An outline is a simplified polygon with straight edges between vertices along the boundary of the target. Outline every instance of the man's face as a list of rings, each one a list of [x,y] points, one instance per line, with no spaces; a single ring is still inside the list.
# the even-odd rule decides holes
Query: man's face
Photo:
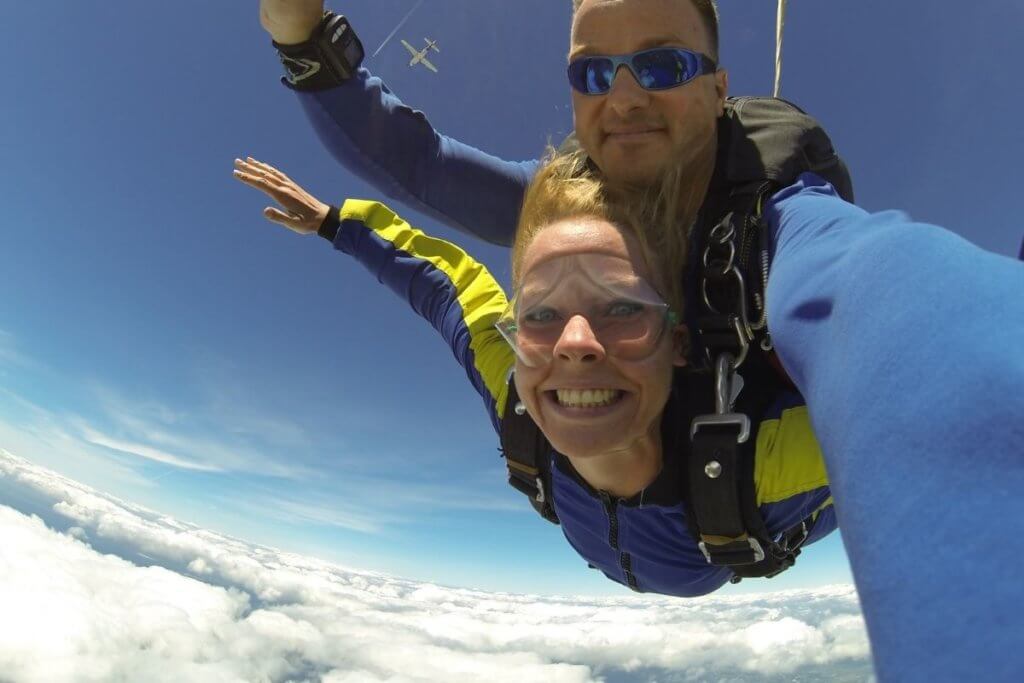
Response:
[[[716,134],[716,119],[722,115],[727,88],[727,77],[724,71],[698,77],[683,85],[666,90],[645,91],[626,68],[620,68],[609,92],[603,95],[585,95],[572,90],[576,134],[583,148],[610,180],[635,184],[650,184],[671,164],[691,162],[708,139]],[[690,0],[585,0],[573,20],[569,60],[584,55],[617,55],[662,46],[682,47],[711,56],[709,38],[699,13]]]

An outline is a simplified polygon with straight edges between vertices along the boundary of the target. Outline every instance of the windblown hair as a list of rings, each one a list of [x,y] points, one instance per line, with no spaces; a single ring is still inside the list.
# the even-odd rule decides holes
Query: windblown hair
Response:
[[[605,220],[634,235],[639,243],[647,266],[661,281],[652,283],[674,311],[682,313],[684,304],[682,275],[686,266],[689,236],[708,187],[714,166],[715,144],[711,140],[692,163],[666,171],[658,183],[650,187],[616,186],[604,179],[582,151],[564,152],[549,149],[546,161],[528,187],[520,215],[512,251],[512,275],[514,288],[519,286],[522,260],[526,248],[543,229],[562,220],[588,218]]]
[[[691,2],[698,12],[703,22],[709,40],[710,52],[708,56],[718,62],[719,44],[719,15],[717,7],[716,0],[677,0],[680,2]],[[572,0],[574,14],[580,7],[584,0]]]

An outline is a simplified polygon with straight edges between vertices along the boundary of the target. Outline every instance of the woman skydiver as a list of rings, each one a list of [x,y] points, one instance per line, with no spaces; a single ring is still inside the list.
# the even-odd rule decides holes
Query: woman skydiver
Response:
[[[369,268],[420,312],[445,338],[483,399],[496,430],[506,412],[509,370],[513,368],[517,395],[552,447],[549,453],[553,504],[566,539],[585,560],[613,580],[638,591],[688,597],[712,592],[734,577],[729,567],[711,565],[687,526],[680,452],[687,448],[689,423],[676,420],[673,373],[686,364],[687,331],[682,324],[682,284],[667,274],[681,272],[686,248],[682,233],[657,224],[695,211],[704,192],[702,183],[665,182],[669,191],[637,201],[635,193],[614,194],[587,170],[583,155],[559,156],[539,173],[527,192],[513,250],[513,297],[511,303],[489,272],[453,244],[423,235],[379,203],[348,200],[338,211],[319,201],[275,168],[254,160],[236,161],[235,177],[267,194],[285,209],[266,208],[265,217],[299,233],[320,233]],[[821,454],[809,426],[806,409],[784,398],[769,410],[757,437],[755,481],[758,508],[770,535],[778,536],[812,518],[815,522],[805,543],[815,542],[836,528]]]
[[[824,505],[809,543],[835,527],[830,491],[843,522],[844,540],[869,632],[876,669],[881,680],[964,680],[983,672],[987,680],[1015,680],[1024,663],[1017,636],[1024,588],[1015,570],[1024,532],[1024,275],[1022,263],[982,250],[941,228],[914,223],[898,212],[870,214],[840,199],[822,179],[805,173],[797,184],[774,195],[765,207],[772,251],[767,293],[771,338],[787,372],[807,400],[831,475],[774,504],[807,512]],[[394,275],[399,254],[434,264],[419,277],[449,282],[451,298],[474,289],[458,321],[431,320],[446,337],[498,423],[507,396],[503,373],[514,363],[528,409],[560,453],[554,453],[554,502],[568,540],[583,557],[620,583],[677,596],[710,592],[729,579],[729,572],[705,563],[681,519],[678,487],[665,486],[674,464],[673,451],[655,447],[670,396],[664,379],[680,362],[685,332],[667,316],[679,303],[663,273],[676,272],[660,236],[675,233],[622,221],[614,197],[596,206],[571,202],[572,190],[599,182],[589,177],[571,181],[553,165],[535,179],[533,202],[549,194],[562,208],[538,221],[540,240],[521,224],[516,236],[524,254],[514,268],[516,293],[529,292],[534,272],[541,274],[539,290],[562,304],[522,322],[573,311],[554,342],[535,350],[530,344],[554,338],[512,335],[513,346],[494,329],[509,304],[488,273],[453,245],[425,237],[378,203],[348,201],[332,222],[329,209],[271,166],[238,160],[235,177],[271,196],[289,211],[267,208],[266,217],[300,233],[322,232],[340,249],[377,268],[382,281],[407,282]],[[622,281],[631,284],[629,306],[666,310],[665,328],[638,348],[603,334],[590,309],[577,305],[570,294],[620,293]],[[758,439],[757,460],[789,470],[808,453],[799,448],[782,453],[782,446],[808,436],[805,411],[783,411],[768,448]],[[650,535],[648,547],[609,547],[609,508],[621,520],[644,524],[644,511],[661,510],[673,518],[671,533]],[[614,434],[599,430],[576,443],[583,420],[619,419],[614,410],[635,405],[628,432],[634,439],[620,461],[599,452],[616,446]],[[612,259],[626,279],[605,281],[598,259]],[[530,383],[532,374],[561,364],[581,374],[550,374]],[[771,504],[761,506],[775,533],[784,527]],[[634,472],[603,465],[633,462]],[[535,214],[528,199],[522,216]]]

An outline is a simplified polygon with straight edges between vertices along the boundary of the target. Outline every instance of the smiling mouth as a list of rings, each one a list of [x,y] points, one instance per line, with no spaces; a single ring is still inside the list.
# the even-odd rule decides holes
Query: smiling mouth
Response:
[[[551,392],[560,406],[568,408],[597,408],[610,406],[622,399],[623,391],[608,389],[559,389]]]
[[[661,129],[643,129],[645,130],[623,131],[612,131],[607,133],[606,136],[609,139],[615,139],[625,141],[636,139],[640,139],[649,136],[663,132]]]

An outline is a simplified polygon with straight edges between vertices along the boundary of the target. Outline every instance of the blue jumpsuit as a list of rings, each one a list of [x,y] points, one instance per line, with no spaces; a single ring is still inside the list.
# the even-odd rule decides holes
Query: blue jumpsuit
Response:
[[[876,669],[881,680],[1017,680],[1024,669],[1024,585],[1016,576],[1016,563],[1024,548],[1024,264],[988,253],[940,228],[914,223],[900,213],[869,214],[841,200],[815,177],[807,176],[775,197],[767,209],[774,249],[768,288],[769,324],[779,356],[804,397],[824,453],[837,513],[867,623]],[[329,91],[297,94],[322,141],[339,162],[386,195],[458,229],[498,244],[510,244],[522,194],[538,162],[506,162],[438,134],[422,114],[403,105],[380,81],[361,69],[353,80]]]
[[[489,418],[498,432],[507,400],[507,377],[515,359],[512,350],[494,326],[507,304],[506,294],[486,269],[453,243],[426,236],[379,203],[349,199],[340,210],[336,233],[324,232],[336,248],[352,256],[407,303],[442,335],[482,399]],[[668,411],[662,425],[665,445],[662,471],[643,492],[625,500],[591,488],[575,471],[568,459],[552,450],[549,454],[552,500],[565,538],[583,559],[611,579],[639,592],[652,592],[683,597],[702,595],[718,589],[733,576],[729,569],[709,564],[690,533],[685,514],[681,449],[671,447],[687,440],[687,425],[674,424],[675,413]],[[837,528],[824,463],[801,397],[780,395],[758,424],[754,456],[755,496],[768,532],[776,536],[813,517],[815,522],[806,543],[813,543]]]

